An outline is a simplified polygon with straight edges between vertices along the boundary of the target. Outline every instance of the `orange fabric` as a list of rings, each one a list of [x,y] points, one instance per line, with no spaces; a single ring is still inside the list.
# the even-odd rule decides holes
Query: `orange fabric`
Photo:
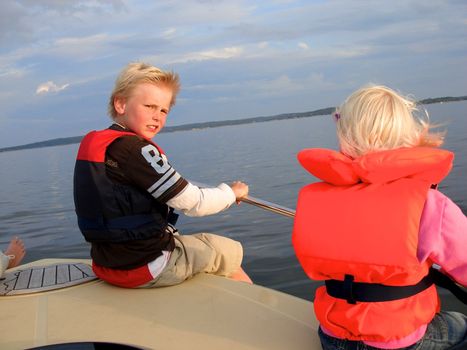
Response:
[[[324,181],[305,186],[299,193],[292,240],[297,257],[309,277],[318,280],[334,279],[343,280],[345,274],[354,275],[355,282],[378,283],[394,286],[414,285],[428,273],[429,261],[421,264],[417,258],[419,224],[428,189],[432,183],[438,183],[449,173],[454,155],[447,151],[428,148],[406,148],[373,153],[353,160],[335,151],[320,149],[308,149],[299,153],[298,159],[307,170]],[[317,290],[314,303],[316,316],[323,326],[339,337],[356,340],[383,341],[403,338],[424,324],[429,323],[439,309],[439,303],[435,287],[433,286],[415,296],[395,301],[371,303],[358,302],[354,305],[328,295],[324,287]]]

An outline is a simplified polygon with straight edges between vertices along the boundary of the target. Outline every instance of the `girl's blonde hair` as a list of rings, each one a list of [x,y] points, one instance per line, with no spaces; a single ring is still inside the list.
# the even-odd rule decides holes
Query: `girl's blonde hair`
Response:
[[[148,83],[158,85],[162,85],[171,89],[172,91],[172,99],[170,104],[171,108],[175,104],[177,95],[180,89],[179,75],[173,72],[163,71],[158,68],[148,64],[139,62],[135,62],[127,65],[120,73],[116,80],[115,85],[109,100],[108,107],[108,114],[114,119],[118,117],[118,114],[114,106],[114,101],[116,97],[128,98],[136,86],[143,83]]]
[[[354,158],[358,157],[367,153],[404,147],[426,146],[435,147],[443,144],[444,132],[434,133],[428,131],[435,126],[428,124],[428,113],[423,108],[424,116],[419,110],[416,103],[408,97],[404,97],[387,87],[383,86],[369,85],[358,90],[350,95],[336,111],[335,115],[337,124],[337,135],[342,152]]]

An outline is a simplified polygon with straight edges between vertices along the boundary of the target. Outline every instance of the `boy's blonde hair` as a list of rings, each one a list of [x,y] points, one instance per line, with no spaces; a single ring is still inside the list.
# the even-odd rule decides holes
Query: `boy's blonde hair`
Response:
[[[162,85],[171,89],[172,91],[172,99],[170,104],[171,108],[175,104],[177,95],[180,89],[179,75],[173,72],[163,71],[158,68],[148,64],[140,62],[135,62],[127,65],[120,73],[116,80],[115,85],[109,100],[108,109],[108,114],[114,119],[118,117],[118,114],[114,106],[115,97],[128,98],[136,86],[142,83],[148,83],[158,85]]]
[[[337,135],[342,152],[354,158],[358,157],[367,153],[404,147],[427,146],[436,147],[443,143],[444,133],[430,133],[429,131],[433,126],[428,123],[428,114],[425,109],[423,118],[415,102],[407,97],[404,97],[387,87],[383,86],[369,85],[358,90],[350,95],[336,111],[335,115],[337,124]]]

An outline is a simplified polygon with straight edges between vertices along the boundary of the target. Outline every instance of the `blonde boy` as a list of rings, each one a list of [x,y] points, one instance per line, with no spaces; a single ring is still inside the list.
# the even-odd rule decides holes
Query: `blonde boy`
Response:
[[[243,254],[241,244],[228,238],[206,233],[191,235],[179,235],[175,226],[173,209],[177,209],[190,216],[202,216],[218,213],[247,195],[249,186],[241,182],[235,182],[230,186],[223,183],[215,188],[200,189],[181,176],[170,164],[164,152],[150,140],[164,128],[169,111],[174,104],[180,87],[178,75],[172,72],[166,72],[145,63],[131,63],[125,67],[117,79],[109,103],[108,110],[114,122],[108,129],[92,132],[85,136],[80,146],[75,167],[74,186],[74,195],[79,227],[86,240],[91,242],[91,254],[94,272],[103,280],[122,287],[155,287],[177,284],[200,272],[212,273],[246,281],[251,281],[240,267]]]

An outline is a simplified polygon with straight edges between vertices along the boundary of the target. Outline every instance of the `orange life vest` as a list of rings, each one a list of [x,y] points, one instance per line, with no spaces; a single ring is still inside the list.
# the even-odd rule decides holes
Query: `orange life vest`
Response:
[[[307,149],[300,152],[298,158],[303,167],[313,175],[324,181],[311,184],[301,189],[298,198],[292,240],[297,257],[308,276],[316,280],[344,280],[345,275],[354,275],[354,281],[389,286],[407,286],[416,284],[427,275],[431,262],[418,262],[417,255],[419,225],[428,189],[433,184],[438,183],[449,173],[454,155],[448,151],[430,148],[418,147],[377,152],[353,159],[335,151],[323,149]],[[314,306],[316,317],[323,326],[338,337],[354,340],[383,341],[403,338],[431,321],[440,306],[435,286],[433,285],[417,294],[406,298],[390,301],[349,303],[345,300],[330,296],[323,285],[316,291]]]

